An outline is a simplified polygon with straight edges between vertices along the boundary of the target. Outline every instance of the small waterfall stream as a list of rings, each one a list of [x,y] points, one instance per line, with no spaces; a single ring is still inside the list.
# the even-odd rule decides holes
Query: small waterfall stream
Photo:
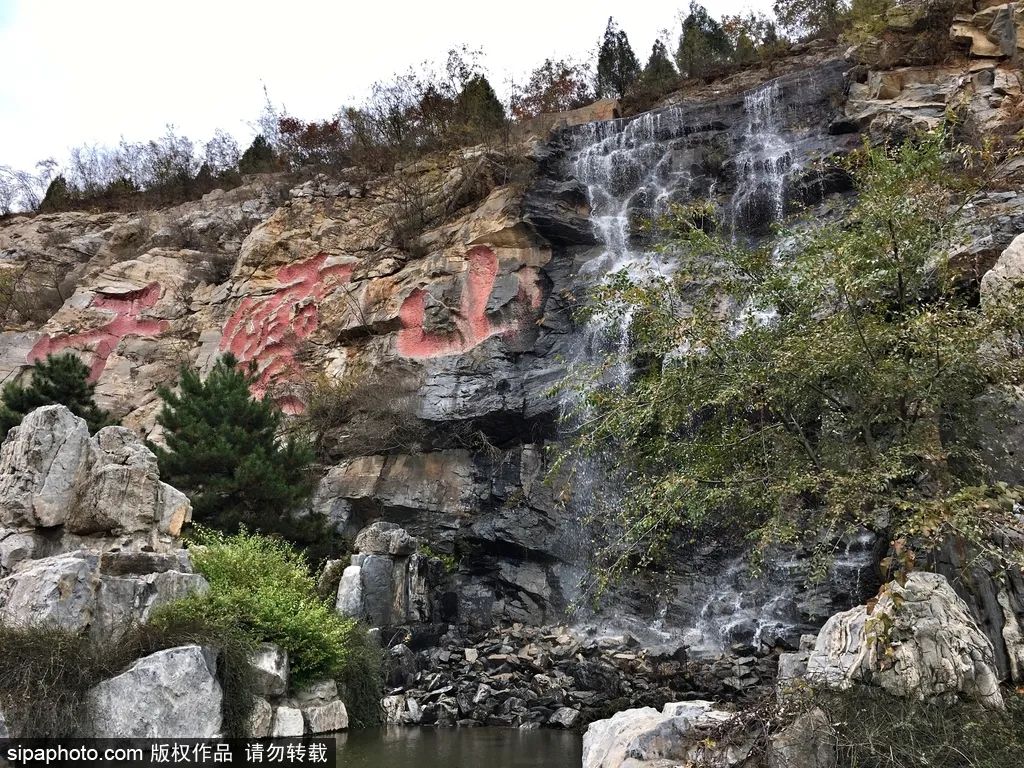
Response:
[[[745,94],[728,115],[706,115],[696,108],[674,107],[628,119],[585,125],[573,133],[567,174],[585,185],[599,249],[579,270],[580,282],[591,288],[624,269],[632,278],[672,275],[673,264],[638,233],[638,218],[652,218],[667,211],[670,203],[712,200],[730,226],[732,239],[761,237],[786,214],[787,184],[800,169],[800,141],[807,137],[807,128],[790,126],[781,82],[777,79]],[[755,579],[741,557],[732,556],[712,566],[695,566],[700,572],[679,589],[679,594],[662,596],[647,631],[656,640],[682,636],[684,643],[695,650],[717,652],[737,641],[755,646],[792,638],[812,610],[800,605],[804,564],[795,561],[775,562]],[[630,312],[607,308],[590,312],[569,367],[605,366],[602,374],[589,382],[591,387],[625,386],[631,375]],[[601,505],[616,506],[618,484],[606,474],[610,462],[598,456],[578,461],[574,505],[581,520]],[[848,545],[832,570],[843,581],[870,566],[871,547],[859,540]],[[584,392],[565,392],[561,411],[578,420],[586,417]]]
[[[736,162],[741,180],[731,200],[731,233],[734,240],[743,223],[755,220],[769,224],[781,221],[785,210],[785,191],[786,179],[793,166],[794,153],[792,143],[784,136],[783,111],[779,83],[776,79],[744,96],[746,123],[742,146],[736,158]]]

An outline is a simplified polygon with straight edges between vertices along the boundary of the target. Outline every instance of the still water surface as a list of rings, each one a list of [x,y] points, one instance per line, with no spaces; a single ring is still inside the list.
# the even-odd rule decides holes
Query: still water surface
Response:
[[[469,728],[426,728],[394,726],[338,734],[338,768],[580,768],[582,757],[581,735],[573,732],[550,730],[527,730],[491,727]]]

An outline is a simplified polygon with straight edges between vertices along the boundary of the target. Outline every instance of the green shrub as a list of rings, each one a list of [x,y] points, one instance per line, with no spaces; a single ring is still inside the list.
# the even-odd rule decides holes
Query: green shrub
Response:
[[[223,692],[222,709],[224,733],[231,737],[242,737],[254,700],[254,677],[248,658],[254,644],[234,626],[203,617],[186,619],[169,615],[161,621],[127,627],[113,637],[101,641],[87,635],[44,625],[0,626],[0,705],[11,732],[23,737],[66,737],[87,732],[92,720],[87,701],[88,690],[103,680],[117,675],[138,659],[164,649],[193,644],[214,648],[218,651],[217,675]]]
[[[210,582],[210,590],[202,594],[195,594],[155,610],[152,621],[158,625],[203,620],[237,628],[253,642],[272,642],[288,652],[291,668],[291,682],[297,689],[321,679],[336,678],[355,692],[357,698],[346,700],[346,704],[360,712],[377,706],[381,687],[373,682],[372,657],[375,652],[367,642],[365,629],[353,620],[338,616],[331,605],[321,600],[304,556],[282,541],[243,532],[230,537],[200,528],[195,535],[196,546],[191,549],[194,566]]]
[[[91,432],[113,423],[110,414],[98,407],[94,400],[95,385],[89,382],[89,368],[72,352],[48,356],[44,360],[33,363],[30,384],[10,383],[3,387],[0,406],[0,437],[5,436],[10,429],[18,425],[27,413],[39,407],[55,404],[65,405],[74,414],[85,419]]]

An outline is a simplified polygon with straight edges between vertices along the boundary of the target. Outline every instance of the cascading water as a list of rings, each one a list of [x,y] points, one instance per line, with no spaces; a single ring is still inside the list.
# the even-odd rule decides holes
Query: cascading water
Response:
[[[590,207],[590,218],[600,249],[579,269],[579,281],[590,290],[624,269],[631,278],[671,275],[672,265],[637,233],[636,219],[663,214],[672,202],[712,201],[730,226],[732,238],[761,236],[785,214],[788,183],[800,169],[798,161],[807,130],[789,125],[782,83],[778,79],[748,93],[728,114],[707,114],[699,108],[679,106],[648,113],[634,119],[591,124],[575,130],[568,156],[568,175],[585,185]],[[734,643],[771,644],[783,637],[791,637],[813,612],[800,604],[804,565],[796,560],[774,562],[761,577],[753,577],[741,556],[695,566],[700,572],[675,594],[660,598],[655,619],[646,629],[655,640],[669,638],[669,626],[678,628],[687,646],[713,652]],[[621,308],[604,308],[590,313],[569,368],[601,369],[584,387],[564,391],[562,409],[569,422],[586,418],[586,387],[623,387],[632,375],[630,340],[631,313]],[[582,519],[603,504],[616,507],[618,484],[606,474],[612,462],[597,456],[577,463],[574,505]],[[863,571],[870,561],[870,549],[857,542],[841,552],[834,572],[846,579]],[[740,315],[736,322],[768,322],[771,318]],[[581,553],[590,551],[586,541],[581,540]]]
[[[733,239],[744,224],[758,223],[763,226],[778,222],[782,219],[785,211],[785,188],[787,178],[793,167],[793,143],[784,135],[783,110],[779,81],[775,80],[744,95],[744,112],[747,117],[741,152],[735,157],[740,179],[730,203]]]

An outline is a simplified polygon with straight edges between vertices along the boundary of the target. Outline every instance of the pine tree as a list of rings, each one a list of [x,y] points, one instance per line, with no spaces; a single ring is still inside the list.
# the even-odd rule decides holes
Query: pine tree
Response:
[[[661,93],[672,87],[678,81],[678,75],[669,57],[667,49],[663,41],[659,39],[654,42],[651,53],[640,79],[645,89],[657,93]]]
[[[731,56],[732,47],[727,35],[719,22],[712,18],[703,6],[691,0],[688,14],[683,23],[683,28],[676,56],[676,60],[680,73],[687,77],[702,77],[709,73],[713,66],[726,60]]]
[[[177,394],[164,387],[157,391],[165,403],[157,421],[164,429],[166,447],[151,445],[158,458],[161,479],[186,493],[192,502],[194,521],[233,534],[243,526],[267,534],[278,534],[301,545],[317,541],[325,535],[320,519],[295,513],[313,490],[307,469],[313,458],[311,448],[296,439],[278,440],[283,415],[272,401],[254,399],[249,392],[254,377],[240,368],[237,360],[230,353],[219,359],[204,381],[196,371],[183,367]]]
[[[468,133],[472,138],[484,138],[500,130],[505,124],[505,110],[486,77],[481,74],[476,74],[466,81],[457,98],[457,104]]]
[[[74,195],[63,175],[58,175],[51,181],[41,202],[39,208],[39,213],[48,213],[65,211],[70,209],[73,202]]]
[[[26,386],[19,383],[10,383],[4,386],[0,400],[0,434],[6,435],[10,429],[20,424],[26,414],[38,407],[55,404],[65,405],[74,414],[85,419],[91,432],[113,423],[109,414],[97,406],[94,400],[95,385],[89,382],[89,369],[73,352],[55,356],[49,354],[46,359],[33,364],[30,383]]]
[[[641,72],[639,62],[630,45],[626,33],[618,28],[610,16],[598,54],[596,77],[596,91],[599,98],[622,98],[628,89],[636,80]]]
[[[277,157],[271,145],[263,135],[259,134],[254,139],[252,143],[241,156],[238,166],[240,172],[244,174],[262,173],[271,172],[277,168]]]

